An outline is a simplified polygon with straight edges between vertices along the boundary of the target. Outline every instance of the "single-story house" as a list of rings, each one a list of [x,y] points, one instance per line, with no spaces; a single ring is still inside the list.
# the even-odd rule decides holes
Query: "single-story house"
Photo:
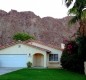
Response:
[[[27,67],[27,62],[31,62],[32,63],[32,67],[49,67],[54,68],[62,66],[60,64],[60,60],[62,52],[62,50],[55,47],[53,47],[43,44],[40,42],[35,41],[31,41],[29,42],[24,42],[14,43],[10,45],[5,46],[7,47],[0,48],[0,67]]]

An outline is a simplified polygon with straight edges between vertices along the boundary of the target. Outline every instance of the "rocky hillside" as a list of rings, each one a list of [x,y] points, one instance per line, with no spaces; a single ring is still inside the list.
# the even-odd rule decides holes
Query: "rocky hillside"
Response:
[[[26,32],[36,37],[36,39],[42,41],[47,44],[52,44],[56,46],[59,46],[62,41],[63,43],[63,39],[67,39],[73,35],[77,30],[78,23],[73,25],[73,27],[68,27],[68,21],[69,21],[71,17],[66,17],[62,19],[58,19],[50,17],[47,17],[41,18],[33,13],[33,12],[28,11],[24,12],[17,12],[16,10],[12,10],[9,12],[8,13],[2,10],[0,10],[0,44],[3,45],[9,43],[13,42],[12,41],[12,36],[17,32]]]

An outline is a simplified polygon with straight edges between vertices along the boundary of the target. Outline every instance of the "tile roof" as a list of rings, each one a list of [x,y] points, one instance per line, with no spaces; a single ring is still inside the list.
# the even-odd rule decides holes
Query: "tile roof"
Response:
[[[17,44],[22,44],[33,47],[40,49],[45,51],[50,52],[49,50],[36,46],[28,44],[25,42],[13,42],[9,44],[7,44],[3,46],[0,45],[0,50],[10,47]]]
[[[0,45],[0,50],[10,47],[17,44],[22,44],[33,47],[38,48],[45,51],[50,51],[44,48],[39,47],[34,45],[28,44],[29,42],[33,42],[46,46],[60,50],[63,50],[61,49],[60,49],[55,46],[48,44],[50,45],[47,45],[44,43],[40,41],[34,40],[29,40],[25,41],[21,42],[23,41],[14,41],[9,44],[3,45],[5,46]]]
[[[56,46],[49,44],[45,44],[44,42],[36,40],[33,40],[29,41],[30,42],[34,42],[45,46],[50,47],[56,49],[61,50],[63,49],[59,48]],[[28,42],[27,42],[27,43],[28,43]]]

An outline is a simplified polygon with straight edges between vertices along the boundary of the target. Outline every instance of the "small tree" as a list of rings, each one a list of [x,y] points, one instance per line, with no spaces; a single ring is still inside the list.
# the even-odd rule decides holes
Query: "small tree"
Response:
[[[29,39],[35,39],[35,38],[27,33],[16,33],[13,37],[14,40],[19,41],[17,40],[25,41]]]

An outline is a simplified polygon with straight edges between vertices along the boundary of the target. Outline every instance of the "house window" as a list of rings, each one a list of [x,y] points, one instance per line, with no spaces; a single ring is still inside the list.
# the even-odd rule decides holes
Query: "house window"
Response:
[[[58,61],[58,54],[49,54],[49,61]]]

